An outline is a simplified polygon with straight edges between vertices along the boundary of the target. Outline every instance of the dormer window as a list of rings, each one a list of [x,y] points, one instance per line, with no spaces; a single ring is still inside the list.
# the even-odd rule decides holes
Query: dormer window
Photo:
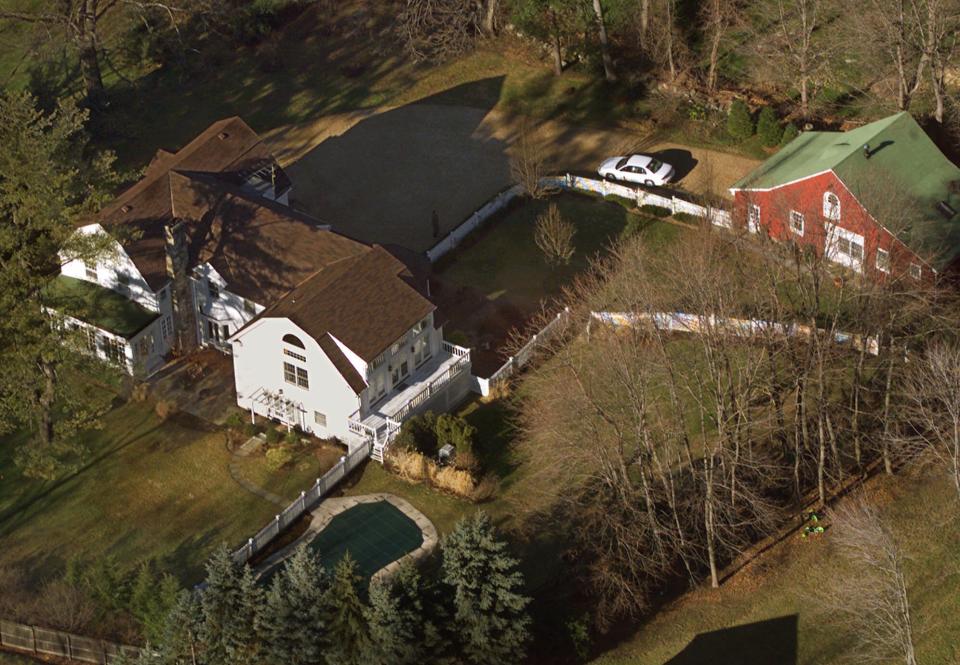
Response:
[[[413,328],[413,333],[418,334],[422,332],[427,327],[428,323],[428,317],[422,320],[416,324]]]
[[[840,219],[840,201],[837,195],[832,192],[826,192],[823,196],[823,217],[829,220],[833,220],[835,221]]]

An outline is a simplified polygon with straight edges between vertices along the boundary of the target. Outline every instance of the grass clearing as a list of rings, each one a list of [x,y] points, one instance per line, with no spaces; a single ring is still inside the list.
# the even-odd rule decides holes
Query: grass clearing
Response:
[[[688,593],[648,620],[630,640],[594,661],[599,665],[659,665],[680,654],[697,635],[703,635],[676,663],[707,662],[695,660],[704,645],[722,647],[709,653],[709,661],[718,665],[749,662],[778,662],[808,665],[832,664],[851,654],[851,637],[838,625],[817,610],[811,596],[817,586],[835,583],[838,569],[828,530],[824,536],[807,540],[794,536],[769,552],[715,591],[704,587]],[[913,607],[918,662],[927,663],[955,663],[960,653],[955,637],[960,633],[960,568],[955,557],[960,543],[960,521],[957,517],[955,491],[945,477],[916,479],[879,477],[870,483],[869,494],[885,505],[882,513],[889,519],[909,559],[907,563],[909,593]],[[775,654],[785,659],[794,639],[797,643],[796,660],[763,660]],[[787,625],[781,618],[796,617],[796,632],[791,635]]]
[[[39,482],[22,477],[12,461],[17,436],[0,441],[0,534],[4,546],[0,551],[0,565],[25,567],[36,582],[60,573],[68,559],[113,556],[123,568],[132,568],[143,559],[154,558],[186,584],[199,582],[206,557],[220,542],[238,543],[261,527],[276,513],[273,505],[244,491],[230,478],[224,433],[179,416],[164,422],[155,415],[150,404],[130,402],[116,407],[104,417],[104,428],[84,435],[91,452],[89,460],[78,472],[54,482]]]
[[[266,490],[291,501],[299,496],[301,492],[309,488],[316,480],[333,467],[344,453],[344,449],[335,445],[323,443],[321,444],[295,447],[292,461],[279,470],[272,470],[267,463],[266,457],[262,454],[234,459],[235,468],[247,479]]]

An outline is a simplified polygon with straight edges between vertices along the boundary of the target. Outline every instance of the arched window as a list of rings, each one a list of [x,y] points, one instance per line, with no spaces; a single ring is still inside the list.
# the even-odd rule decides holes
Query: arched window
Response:
[[[823,214],[824,218],[835,221],[840,219],[840,202],[838,196],[834,193],[829,191],[824,193],[823,198]]]
[[[305,349],[305,345],[303,343],[299,338],[291,334],[287,334],[283,336],[282,340],[286,343],[301,349]]]

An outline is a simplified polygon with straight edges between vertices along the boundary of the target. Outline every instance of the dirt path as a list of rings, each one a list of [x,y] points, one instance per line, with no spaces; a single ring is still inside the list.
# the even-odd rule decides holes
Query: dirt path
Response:
[[[448,104],[414,103],[398,107],[339,114],[275,130],[264,137],[293,180],[295,202],[344,233],[369,242],[396,243],[417,251],[425,251],[497,192],[511,184],[509,161],[516,139],[526,130],[542,147],[550,171],[593,171],[604,157],[632,152],[656,152],[675,165],[683,176],[678,186],[693,193],[727,196],[726,188],[759,164],[754,160],[722,152],[658,141],[656,136],[621,128],[605,129],[574,126],[548,120],[532,125],[523,118],[500,111]]]

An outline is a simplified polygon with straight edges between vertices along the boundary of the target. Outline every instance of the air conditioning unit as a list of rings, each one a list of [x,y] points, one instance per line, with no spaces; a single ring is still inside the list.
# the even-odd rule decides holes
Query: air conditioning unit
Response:
[[[443,465],[452,463],[456,455],[456,450],[452,444],[446,444],[439,449],[438,454],[438,461]]]

